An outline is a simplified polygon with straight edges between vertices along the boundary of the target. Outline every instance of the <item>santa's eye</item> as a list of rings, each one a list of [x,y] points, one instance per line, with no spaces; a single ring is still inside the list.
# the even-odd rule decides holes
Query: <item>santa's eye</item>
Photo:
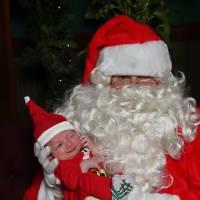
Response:
[[[129,79],[131,77],[129,76],[121,76],[121,79]]]

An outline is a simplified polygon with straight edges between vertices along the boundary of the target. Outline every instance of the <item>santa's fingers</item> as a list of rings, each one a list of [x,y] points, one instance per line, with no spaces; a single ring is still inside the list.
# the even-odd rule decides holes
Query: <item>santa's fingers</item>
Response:
[[[95,162],[91,163],[91,166],[89,167],[94,168],[96,168],[99,172],[101,169],[101,168],[99,164]]]
[[[88,147],[90,143],[87,141],[82,141],[82,145],[85,147]]]
[[[89,138],[85,137],[84,137],[80,139],[82,140],[81,141],[84,146],[84,147],[91,144],[91,140]]]
[[[50,174],[53,173],[55,169],[58,165],[59,162],[57,158],[55,158],[50,161],[46,162],[46,166],[43,166],[47,174],[48,173]]]
[[[102,156],[99,155],[92,158],[96,161],[94,162],[100,163],[104,161],[102,160],[104,160]]]
[[[81,141],[91,141],[89,137],[85,135],[82,135],[80,138]]]

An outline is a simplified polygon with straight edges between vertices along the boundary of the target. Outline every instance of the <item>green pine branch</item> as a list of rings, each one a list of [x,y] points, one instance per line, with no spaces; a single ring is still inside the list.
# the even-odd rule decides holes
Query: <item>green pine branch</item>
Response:
[[[43,106],[50,108],[63,98],[65,90],[76,84],[80,79],[80,70],[77,66],[77,45],[73,39],[70,24],[71,20],[73,20],[73,16],[67,13],[68,8],[68,4],[67,0],[57,0],[53,1],[45,0],[19,0],[26,13],[26,36],[29,43],[17,53],[16,62],[20,69],[22,74],[25,74],[24,77],[33,76],[35,77],[35,81],[37,81],[37,74],[40,70],[45,74],[44,81],[45,89],[43,92],[43,102],[47,103]]]
[[[149,24],[152,28],[154,28],[157,33],[167,42],[169,41],[170,28],[168,20],[167,11],[165,7],[164,2],[163,0],[100,0],[102,1],[96,0],[90,0],[89,6],[85,16],[87,18],[85,19],[105,20],[105,21],[112,17],[116,15],[123,14],[127,15],[138,21]]]

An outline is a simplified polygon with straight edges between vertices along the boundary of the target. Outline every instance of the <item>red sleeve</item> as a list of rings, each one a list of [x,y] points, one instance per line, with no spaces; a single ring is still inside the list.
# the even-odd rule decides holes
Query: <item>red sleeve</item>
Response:
[[[61,182],[61,184],[67,188],[67,189],[72,190],[76,190],[78,187],[79,183],[79,179],[82,173],[80,167],[80,162],[78,162],[75,160],[67,161],[69,160],[62,160],[64,161],[59,161],[59,164],[55,171],[55,175],[58,177]]]
[[[23,200],[37,200],[39,190],[41,183],[43,179],[43,174],[41,170],[39,169],[37,172],[36,177],[35,175],[34,180],[33,182],[26,192],[25,192]]]
[[[111,183],[111,178],[102,176],[99,176],[95,174],[88,172],[90,173],[85,173],[81,176],[79,184],[80,188],[80,192],[82,192],[81,196],[84,197],[84,194],[89,194],[90,196],[94,196],[99,199],[107,200],[111,200],[112,198],[111,186],[112,182]]]
[[[184,151],[180,160],[175,160],[169,157],[167,157],[167,168],[170,174],[172,175],[173,179],[173,185],[168,188],[161,191],[161,192],[165,193],[174,194],[178,195],[181,199],[182,200],[200,200],[200,127],[198,127],[196,139],[192,142],[185,145]]]

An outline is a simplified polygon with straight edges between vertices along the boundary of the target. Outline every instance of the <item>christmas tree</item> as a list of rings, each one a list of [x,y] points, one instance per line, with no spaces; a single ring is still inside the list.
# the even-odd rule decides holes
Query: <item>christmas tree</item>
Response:
[[[138,21],[148,24],[167,42],[169,41],[170,28],[168,20],[167,11],[164,4],[164,0],[100,0],[102,1],[94,0],[90,0],[90,2],[86,15],[86,19],[106,20],[116,15],[123,14],[127,15]]]
[[[81,71],[81,66],[79,62],[84,57],[86,50],[82,50],[84,53],[80,60],[80,54],[72,36],[76,34],[71,31],[70,27],[73,23],[73,15],[70,15],[71,12],[67,0],[55,0],[51,1],[43,0],[20,0],[21,4],[26,11],[26,34],[29,44],[19,52],[18,56],[17,63],[24,78],[31,79],[38,84],[32,97],[35,100],[48,110],[53,110],[55,106],[62,102],[66,90],[69,91],[76,84],[80,83]],[[137,20],[148,24],[156,30],[165,41],[169,41],[169,25],[167,16],[167,12],[164,6],[164,1],[162,0],[90,0],[88,3],[88,9],[86,13],[86,22],[88,18],[99,25],[115,15],[121,14],[125,14],[132,17]],[[31,90],[28,95],[32,92]]]
[[[68,7],[67,1],[55,0],[57,1],[37,0],[32,0],[28,1],[24,0],[19,0],[26,13],[26,30],[25,34],[27,38],[28,44],[25,45],[18,54],[16,61],[20,69],[20,73],[24,75],[24,77],[28,76],[33,79],[38,80],[41,87],[37,88],[41,91],[33,97],[36,100],[49,110],[52,110],[54,105],[59,104],[64,95],[65,90],[71,88],[80,81],[80,70],[77,61],[77,46],[73,39],[71,30],[69,25],[73,17],[67,13]]]

